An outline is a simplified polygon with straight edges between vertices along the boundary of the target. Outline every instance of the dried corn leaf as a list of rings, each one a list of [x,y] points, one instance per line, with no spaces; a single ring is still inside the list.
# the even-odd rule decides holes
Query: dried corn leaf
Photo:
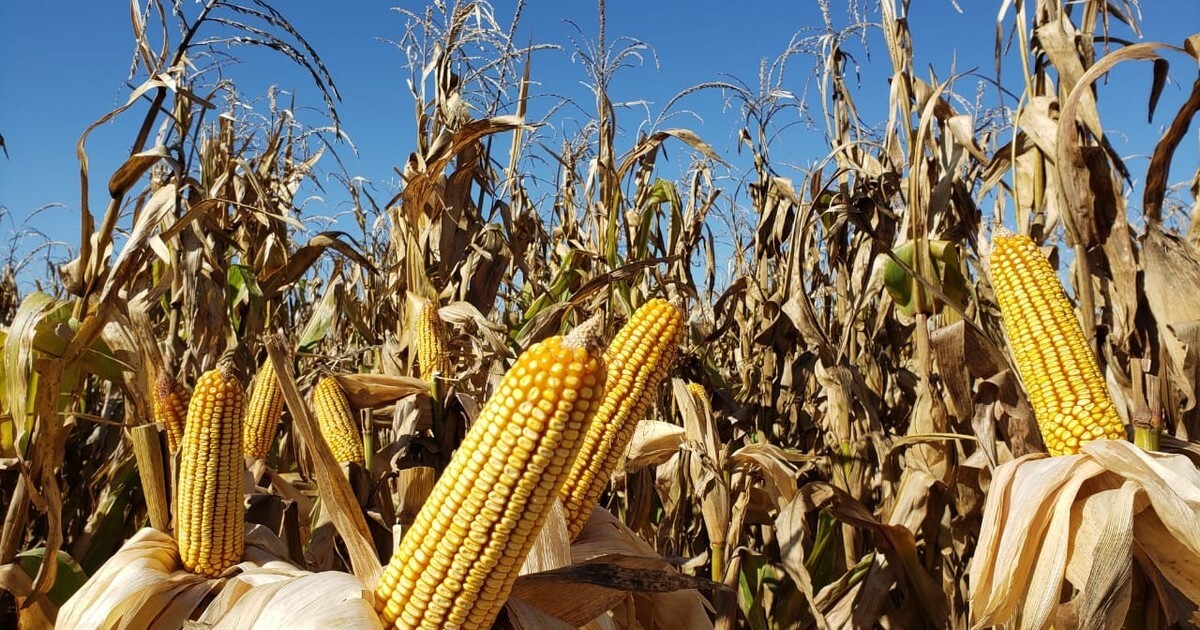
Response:
[[[805,518],[807,513],[805,501],[792,501],[781,508],[775,522],[775,531],[778,538],[782,563],[785,570],[798,586],[818,627],[824,629],[829,627],[828,622],[817,607],[812,577],[805,564],[804,540],[806,532]]]
[[[500,630],[575,630],[579,624],[573,625],[546,613],[514,596],[510,596],[506,602],[503,611],[497,620],[495,627]]]
[[[565,513],[560,499],[555,499],[551,505],[551,510],[520,570],[518,575],[524,575],[561,568],[571,564],[570,540],[565,519]]]
[[[21,568],[16,562],[4,565],[0,565],[0,589],[12,594],[19,609],[18,624],[19,628],[49,628],[54,626],[54,621],[59,609],[45,596],[27,600],[32,593],[32,579]]]
[[[659,577],[665,579],[668,572],[665,562],[653,548],[608,511],[597,507],[572,545],[572,561],[576,565],[607,557],[613,557],[629,559],[638,557],[646,559]],[[633,613],[641,627],[647,630],[656,629],[693,628],[700,630],[713,627],[707,611],[707,600],[697,591],[691,588],[666,592],[632,592]],[[608,610],[628,595],[622,591],[598,585],[575,582],[574,588],[585,589],[604,598],[603,602],[596,602],[596,607],[604,606],[603,610]],[[625,628],[618,615],[618,627]],[[528,602],[529,596],[521,595]],[[583,599],[571,596],[572,600]],[[688,578],[679,574],[678,578]],[[547,584],[540,588],[550,588]]]
[[[680,450],[685,440],[685,428],[657,420],[642,420],[637,425],[634,431],[625,465],[625,472],[632,473],[650,466],[657,466],[664,463]]]
[[[339,374],[334,377],[345,393],[348,400],[352,407],[358,409],[367,409],[388,405],[413,394],[429,396],[429,384],[418,378],[403,376],[391,376],[380,374]]]

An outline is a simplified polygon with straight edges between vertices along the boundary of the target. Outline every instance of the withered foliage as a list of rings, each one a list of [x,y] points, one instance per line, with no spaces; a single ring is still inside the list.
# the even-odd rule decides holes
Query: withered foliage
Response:
[[[643,122],[612,104],[609,87],[623,66],[654,54],[646,42],[608,37],[602,1],[597,36],[573,42],[594,101],[570,104],[591,116],[582,124],[560,125],[561,101],[532,99],[540,86],[531,53],[544,47],[514,39],[525,3],[503,18],[486,1],[441,3],[402,11],[407,26],[396,42],[406,64],[416,138],[394,158],[400,181],[393,197],[335,168],[354,205],[342,231],[315,231],[298,198],[342,146],[335,80],[301,34],[271,4],[211,0],[198,9],[152,1],[132,4],[138,78],[127,104],[102,117],[143,116],[127,160],[107,181],[111,200],[100,216],[89,207],[86,131],[77,146],[82,167],[79,252],[53,278],[62,291],[17,296],[10,264],[0,279],[0,315],[5,323],[0,459],[0,586],[14,594],[29,625],[53,618],[73,577],[94,573],[148,518],[129,429],[149,421],[152,384],[163,369],[189,384],[231,350],[247,380],[263,360],[275,360],[289,404],[269,461],[253,463],[248,519],[273,529],[297,567],[343,571],[371,583],[500,376],[522,349],[602,311],[610,334],[648,297],[684,299],[690,323],[680,358],[604,498],[605,528],[630,555],[604,555],[604,540],[579,541],[519,584],[502,623],[521,628],[556,617],[599,627],[671,627],[682,618],[723,628],[966,627],[980,620],[968,579],[981,537],[998,542],[1024,508],[985,508],[997,467],[1043,447],[1008,351],[985,266],[990,224],[1003,223],[1033,237],[1056,261],[1122,415],[1132,426],[1163,433],[1162,450],[1197,457],[1200,326],[1200,214],[1194,200],[1200,175],[1169,172],[1200,103],[1200,82],[1188,86],[1200,42],[1136,43],[1140,7],[1131,0],[1001,2],[995,31],[996,64],[1020,64],[1023,85],[992,85],[991,79],[916,68],[906,0],[849,6],[849,26],[824,2],[825,25],[802,33],[751,85],[733,78],[693,87]],[[1192,94],[1171,119],[1145,174],[1132,171],[1110,141],[1103,105],[1130,106],[1099,83],[1115,65],[1138,62],[1150,78],[1151,109],[1170,76]],[[232,84],[213,78],[214,49],[255,44],[276,50],[307,71],[327,104],[327,124],[307,127],[273,92],[254,116]],[[1186,622],[1197,606],[1198,584],[1163,588],[1164,573],[1137,545],[1114,600],[1054,590],[1047,605],[1086,600],[1071,619]],[[321,371],[334,373],[361,417],[368,463],[342,474],[317,441],[304,400]],[[741,115],[736,156],[723,156],[695,132],[665,124],[698,91],[719,92]],[[416,357],[415,316],[431,300],[448,326],[451,369],[423,382]],[[801,171],[776,161],[781,131],[799,119],[826,137],[828,149]],[[875,28],[884,35],[871,63],[890,63],[889,92],[857,85],[858,52]],[[864,121],[856,101],[886,101],[886,121]],[[1170,182],[1190,180],[1191,203]],[[688,166],[663,167],[668,149]],[[783,74],[804,60],[812,72]]]

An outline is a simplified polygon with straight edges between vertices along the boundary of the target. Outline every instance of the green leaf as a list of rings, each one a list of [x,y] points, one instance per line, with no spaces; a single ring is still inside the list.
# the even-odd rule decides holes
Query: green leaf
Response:
[[[342,282],[338,279],[328,285],[322,298],[313,309],[312,313],[302,333],[298,346],[298,352],[309,352],[328,335],[332,325],[333,319],[337,312],[337,303],[336,297],[338,288]]]
[[[739,578],[739,604],[752,630],[767,630],[769,626],[763,603],[762,593],[769,566],[765,558],[755,554],[746,553],[743,557]]]
[[[56,580],[47,595],[55,605],[61,607],[87,581],[88,576],[75,560],[66,552],[59,550],[56,556],[57,569]],[[23,571],[32,578],[36,575],[44,557],[46,550],[43,546],[16,554],[16,561]]]

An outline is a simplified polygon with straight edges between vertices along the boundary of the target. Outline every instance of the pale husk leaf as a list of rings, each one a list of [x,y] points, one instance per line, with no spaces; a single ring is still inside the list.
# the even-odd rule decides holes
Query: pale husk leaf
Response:
[[[656,466],[664,463],[682,447],[685,437],[685,429],[677,425],[655,420],[641,420],[635,428],[624,470],[631,473],[650,466]]]
[[[1200,474],[1186,456],[1146,452],[1126,441],[1100,440],[1086,444],[1079,455],[1050,458],[1033,455],[999,466],[985,508],[979,544],[971,569],[971,603],[976,627],[1005,623],[1018,627],[1038,628],[1069,621],[1082,627],[1121,627],[1130,604],[1132,565],[1135,554],[1148,559],[1167,584],[1195,606],[1200,603],[1200,534],[1194,526],[1200,516]],[[1070,602],[1060,603],[1064,577],[1077,589]],[[1177,595],[1159,593],[1159,598],[1175,599]]]
[[[256,586],[245,592],[234,607],[214,625],[214,629],[331,628],[381,629],[382,625],[373,607],[371,593],[358,578],[342,572],[321,572],[280,578],[276,581]]]

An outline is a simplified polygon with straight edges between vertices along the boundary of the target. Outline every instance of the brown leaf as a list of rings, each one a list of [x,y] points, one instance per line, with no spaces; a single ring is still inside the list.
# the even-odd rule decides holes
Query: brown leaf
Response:
[[[176,171],[180,170],[179,165],[172,160],[168,149],[163,145],[156,145],[150,149],[131,155],[113,174],[110,178],[108,187],[111,198],[116,199],[122,196],[141,178],[144,173],[161,160],[169,160]]]
[[[411,395],[429,395],[429,384],[420,379],[406,376],[392,376],[381,374],[338,374],[333,376],[345,393],[350,404],[357,409],[366,409],[379,407],[390,404]]]
[[[310,449],[322,502],[346,544],[354,574],[365,584],[373,588],[382,572],[382,568],[371,540],[370,531],[353,491],[324,439],[320,437],[320,430],[296,387],[286,344],[281,332],[268,337],[266,344],[269,358],[273,363],[286,404],[294,425]]]

